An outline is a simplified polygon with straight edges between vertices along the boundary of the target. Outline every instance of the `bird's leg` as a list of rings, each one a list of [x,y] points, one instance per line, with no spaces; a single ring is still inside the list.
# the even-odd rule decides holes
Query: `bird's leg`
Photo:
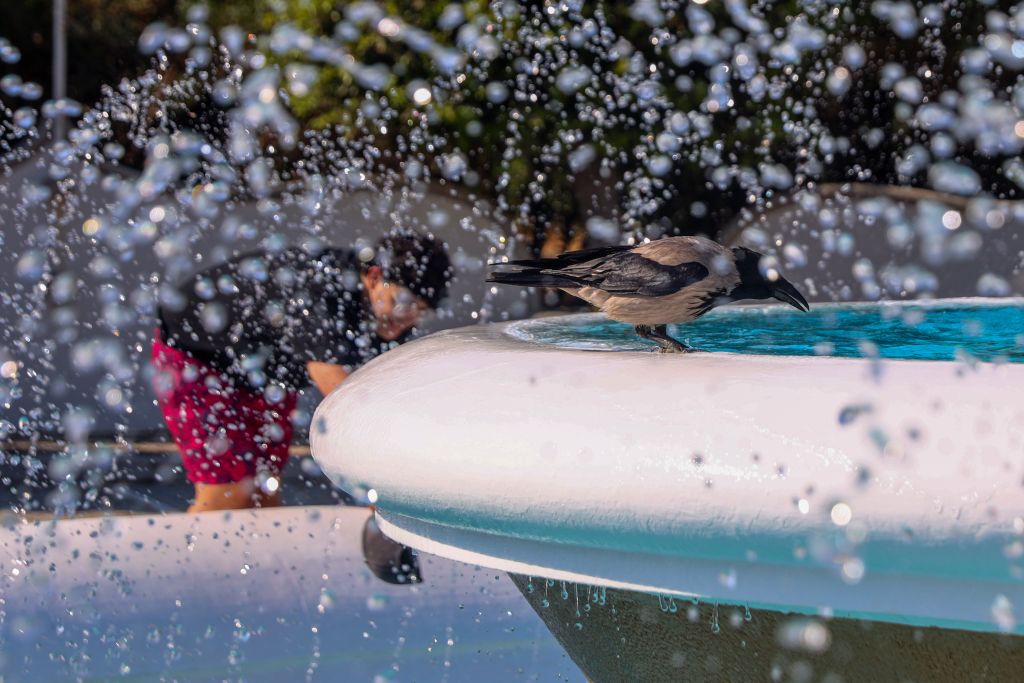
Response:
[[[668,335],[666,325],[651,326],[645,325],[636,325],[635,330],[636,334],[642,338],[651,340],[655,342],[659,345],[659,352],[664,353],[683,353],[695,350]]]
[[[659,325],[653,327],[651,336],[660,346],[660,352],[665,353],[684,353],[696,350],[667,334],[667,325]]]

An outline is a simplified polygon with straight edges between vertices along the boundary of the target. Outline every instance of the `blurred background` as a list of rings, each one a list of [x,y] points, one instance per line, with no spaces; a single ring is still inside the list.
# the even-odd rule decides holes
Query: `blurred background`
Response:
[[[306,438],[319,393],[308,390],[293,417],[297,436],[282,484],[284,510],[184,516],[192,491],[154,401],[150,352],[157,306],[176,300],[175,285],[194,273],[247,252],[330,245],[368,249],[389,230],[413,228],[444,240],[455,270],[447,300],[416,333],[583,309],[558,291],[492,287],[484,282],[487,264],[575,249],[697,234],[757,249],[813,302],[1022,296],[1024,286],[1024,3],[979,1],[699,0],[499,0],[466,2],[305,0],[6,0],[0,3],[0,517],[6,554],[0,557],[0,671],[4,680],[77,679],[271,680],[322,677],[374,680],[582,680],[582,674],[502,574],[423,555],[423,585],[390,581],[367,565],[366,532],[374,528],[365,490],[338,488],[310,458]],[[1013,605],[1000,593],[991,608],[1000,630],[1014,629]],[[778,679],[810,681],[812,669],[793,666]],[[710,672],[721,671],[713,648],[698,648]],[[552,580],[542,586],[566,602],[570,591]],[[1016,540],[999,561],[1021,557]]]
[[[332,0],[258,0],[250,3],[153,0],[20,0],[0,5],[3,139],[0,185],[2,220],[0,338],[4,503],[12,509],[171,509],[183,506],[187,488],[149,391],[148,345],[156,302],[186,274],[246,251],[313,243],[368,244],[389,228],[411,227],[435,233],[448,243],[457,272],[447,304],[422,331],[579,308],[555,291],[510,291],[483,285],[486,262],[691,233],[758,248],[817,301],[1019,295],[1024,289],[1021,242],[1024,128],[1024,12],[1005,3],[675,2],[336,2]],[[331,502],[343,499],[298,445],[288,473],[292,502]],[[309,391],[295,420],[304,428],[319,397]]]

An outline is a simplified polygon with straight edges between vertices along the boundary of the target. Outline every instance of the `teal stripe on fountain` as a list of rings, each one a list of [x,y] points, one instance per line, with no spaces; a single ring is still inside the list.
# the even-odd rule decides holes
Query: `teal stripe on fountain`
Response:
[[[501,506],[464,508],[450,501],[440,506],[435,498],[404,497],[385,500],[387,511],[441,526],[490,533],[518,539],[644,555],[697,558],[721,562],[744,573],[750,564],[783,566],[832,567],[850,544],[842,530],[826,522],[778,529],[748,527],[741,532],[699,517],[689,519],[682,513],[674,525],[661,520],[634,520],[616,525],[596,512],[593,520],[574,515],[567,520],[523,510],[508,511]],[[930,576],[977,581],[1020,581],[1020,569],[1006,559],[1006,550],[1017,536],[1013,532],[991,533],[982,538],[915,538],[908,528],[884,528],[873,526],[871,537],[857,547],[857,556],[873,571],[897,574],[927,572]],[[637,531],[637,524],[642,525],[643,533]]]

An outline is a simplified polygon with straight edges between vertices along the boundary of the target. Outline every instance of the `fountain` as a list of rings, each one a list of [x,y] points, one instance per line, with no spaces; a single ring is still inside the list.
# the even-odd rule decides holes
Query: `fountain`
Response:
[[[1020,560],[1024,513],[1020,498],[1023,401],[1018,388],[1024,379],[1024,304],[1019,300],[970,299],[900,304],[820,305],[808,315],[760,305],[720,309],[676,332],[703,352],[675,357],[649,353],[627,327],[593,316],[569,316],[465,328],[433,335],[375,361],[322,403],[313,419],[312,450],[320,465],[346,488],[368,492],[383,530],[396,540],[430,553],[507,571],[591,679],[667,677],[674,667],[692,677],[715,661],[725,677],[765,678],[773,667],[805,662],[819,677],[832,670],[864,681],[892,675],[925,680],[938,661],[956,662],[955,679],[972,671],[1010,677],[1024,646],[1012,608],[1024,599]]]
[[[120,74],[85,105],[18,74],[20,27],[0,39],[0,439],[4,503],[12,510],[5,573],[34,560],[32,513],[117,509],[126,498],[105,483],[118,464],[111,449],[129,450],[156,426],[148,360],[154,312],[184,276],[248,250],[344,243],[363,249],[391,227],[435,232],[447,242],[456,268],[451,299],[422,332],[483,323],[426,337],[364,367],[312,417],[314,396],[292,416],[300,430],[308,426],[320,464],[363,502],[375,502],[381,528],[412,547],[506,571],[590,678],[693,678],[928,677],[938,669],[1011,680],[1010,662],[1020,655],[1022,512],[1019,499],[1021,341],[1022,241],[1024,170],[1024,7],[989,3],[685,2],[584,3],[577,0],[435,4],[414,13],[375,3],[211,2],[147,27],[137,45],[152,60],[145,72]],[[570,245],[632,244],[669,235],[698,233],[757,248],[817,302],[810,317],[758,306],[724,310],[675,332],[706,352],[679,358],[654,357],[623,328],[592,317],[522,320],[561,303],[557,292],[511,292],[483,284],[484,264],[553,253]],[[157,596],[134,540],[107,537],[105,521],[54,521],[54,548],[83,549],[70,534],[98,534],[98,561],[55,568],[59,586],[81,598],[90,570],[118,579],[124,562],[139,591]],[[33,601],[0,618],[7,657],[34,647]],[[47,637],[84,652],[95,633],[58,614]],[[44,601],[48,567],[40,562],[4,590]],[[111,675],[77,660],[45,664],[46,675]],[[308,554],[297,558],[300,577],[333,559]],[[113,618],[115,599],[88,615],[89,627]],[[213,658],[235,646],[219,640],[204,651]],[[123,532],[144,537],[147,522],[132,521]],[[158,673],[179,675],[171,659]]]

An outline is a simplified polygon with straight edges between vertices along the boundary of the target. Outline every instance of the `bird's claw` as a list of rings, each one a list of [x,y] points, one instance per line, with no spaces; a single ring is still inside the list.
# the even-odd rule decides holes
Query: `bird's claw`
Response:
[[[693,351],[694,349],[668,335],[666,326],[662,325],[654,326],[636,325],[635,330],[638,336],[656,343],[658,347],[655,351],[659,353],[687,353]]]
[[[655,353],[664,354],[689,353],[697,351],[697,350],[690,347],[681,346],[677,347],[662,346],[654,350]]]

